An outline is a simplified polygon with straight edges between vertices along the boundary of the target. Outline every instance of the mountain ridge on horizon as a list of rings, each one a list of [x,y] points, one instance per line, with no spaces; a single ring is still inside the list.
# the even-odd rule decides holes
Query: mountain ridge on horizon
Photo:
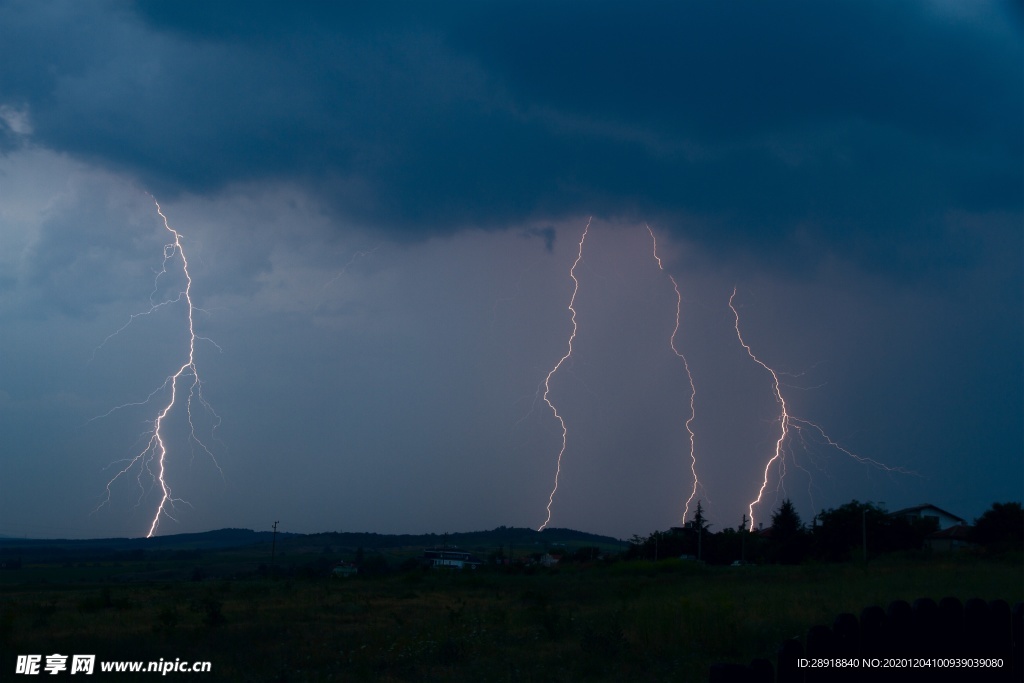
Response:
[[[302,539],[348,545],[356,544],[370,548],[395,547],[414,545],[435,545],[443,539],[452,545],[490,542],[501,539],[507,542],[536,542],[557,543],[569,541],[588,541],[604,544],[626,545],[626,541],[612,537],[564,528],[548,528],[540,532],[528,527],[512,527],[500,526],[490,530],[412,534],[385,534],[374,532],[331,531],[308,533],[276,531],[280,541]],[[113,546],[135,548],[221,548],[236,547],[270,541],[275,532],[238,528],[223,528],[209,531],[162,535],[150,538],[113,537],[85,539],[43,539],[0,536],[0,549],[22,546],[55,546],[78,547]]]

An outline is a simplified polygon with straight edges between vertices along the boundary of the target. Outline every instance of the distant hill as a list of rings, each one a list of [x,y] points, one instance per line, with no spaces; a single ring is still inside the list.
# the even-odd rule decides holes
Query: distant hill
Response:
[[[540,547],[565,545],[580,546],[584,545],[626,547],[627,543],[611,537],[587,533],[568,529],[550,528],[540,532],[533,529],[502,526],[492,530],[441,534],[393,535],[370,533],[334,532],[315,534],[292,538],[290,542],[305,540],[321,544],[345,547],[361,547],[365,549],[377,549],[420,546],[429,547],[445,545],[462,547],[497,546],[515,545],[523,547],[536,545]]]
[[[83,551],[94,552],[99,550],[120,551],[138,550],[219,549],[246,546],[270,541],[273,532],[266,531],[258,532],[246,529],[222,529],[208,532],[169,535],[150,538],[59,539],[35,539],[0,537],[0,551],[9,551],[15,549],[61,549],[67,551]],[[297,535],[278,533],[279,539]]]
[[[493,530],[439,534],[396,535],[360,532],[326,532],[313,534],[277,533],[277,544],[284,546],[330,546],[372,549],[428,547],[443,545],[468,547],[513,545],[522,547],[531,546],[586,545],[626,547],[626,543],[615,538],[567,529],[549,528],[539,532],[533,529],[501,526]],[[255,531],[247,529],[221,529],[207,532],[168,535],[151,538],[59,539],[31,539],[0,537],[0,554],[9,556],[19,550],[76,554],[80,553],[176,550],[212,550],[244,547],[270,543],[274,534],[270,531]]]

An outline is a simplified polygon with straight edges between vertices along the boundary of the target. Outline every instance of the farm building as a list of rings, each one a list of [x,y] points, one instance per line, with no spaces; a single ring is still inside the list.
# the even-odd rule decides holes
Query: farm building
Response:
[[[466,567],[473,569],[484,563],[470,553],[462,551],[445,549],[428,549],[424,551],[423,561],[430,566],[436,568],[444,567],[462,569]]]
[[[333,568],[332,571],[332,576],[345,578],[358,573],[358,567],[352,564],[340,560]]]

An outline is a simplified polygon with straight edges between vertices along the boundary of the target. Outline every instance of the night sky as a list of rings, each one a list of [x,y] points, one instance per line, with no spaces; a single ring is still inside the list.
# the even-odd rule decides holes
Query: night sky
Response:
[[[164,422],[168,480],[178,501],[160,521],[157,534],[238,527],[292,531],[442,532],[543,524],[561,442],[561,426],[543,399],[544,379],[568,349],[579,240],[591,220],[578,266],[574,350],[550,380],[550,396],[569,431],[550,525],[627,538],[679,524],[693,486],[689,450],[690,383],[670,344],[681,290],[680,325],[674,341],[692,371],[699,498],[715,531],[738,526],[761,485],[781,427],[772,378],[739,344],[729,303],[732,292],[744,339],[760,360],[777,371],[789,413],[820,425],[846,451],[902,471],[865,465],[805,430],[791,432],[782,463],[770,469],[758,523],[789,496],[804,520],[856,498],[899,508],[929,502],[971,521],[993,503],[1024,498],[1024,19],[1018,2],[592,2],[380,3],[0,2],[0,535],[67,538],[146,535],[161,492],[141,465],[106,485],[143,448],[169,392],[156,390],[189,358],[188,306],[177,298],[185,283],[178,253],[158,279],[169,237],[152,197],[179,233],[191,268],[197,366],[211,413],[196,399],[191,440],[181,397]],[[658,239],[659,271],[648,226]]]

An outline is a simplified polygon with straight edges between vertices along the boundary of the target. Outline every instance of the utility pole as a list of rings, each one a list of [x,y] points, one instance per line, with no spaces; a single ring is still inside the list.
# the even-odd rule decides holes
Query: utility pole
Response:
[[[745,544],[747,533],[747,516],[743,512],[741,525],[740,529],[741,539],[741,565],[746,564],[745,559]]]
[[[273,524],[272,548],[271,569],[272,573],[275,565],[276,543],[276,539],[277,527],[280,521],[274,521]]]
[[[697,558],[698,562],[702,562],[702,536],[704,519],[701,501],[698,499],[698,505],[695,513],[694,522],[697,529],[698,541]]]
[[[702,562],[702,529],[698,529],[698,562]]]
[[[863,560],[866,568],[868,558],[867,553],[867,542],[866,519],[868,509],[866,505],[862,512],[862,532],[863,554]]]

